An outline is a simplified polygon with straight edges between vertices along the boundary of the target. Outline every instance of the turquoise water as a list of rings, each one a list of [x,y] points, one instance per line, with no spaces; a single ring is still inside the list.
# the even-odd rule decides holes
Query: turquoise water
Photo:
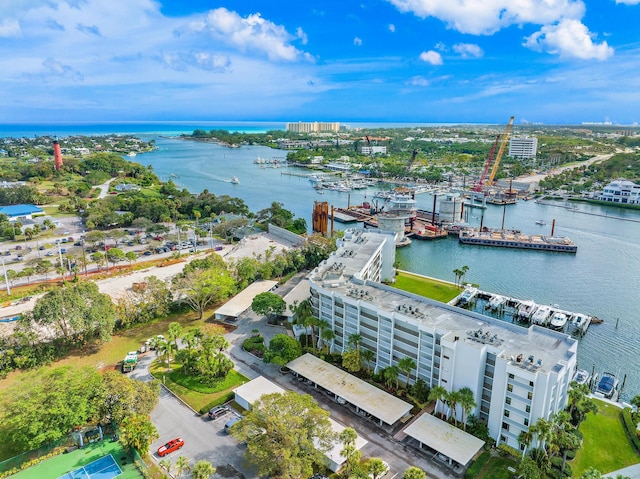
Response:
[[[579,367],[589,370],[609,371],[621,378],[628,374],[623,399],[640,393],[640,370],[637,366],[640,349],[640,274],[640,212],[581,204],[576,205],[577,210],[562,203],[551,205],[536,204],[532,201],[506,207],[505,227],[519,229],[525,233],[550,232],[552,220],[556,220],[555,234],[569,236],[579,247],[576,255],[533,251],[523,251],[461,245],[453,238],[430,242],[413,241],[412,245],[398,251],[397,258],[401,268],[454,282],[453,269],[470,266],[465,280],[478,284],[481,289],[521,299],[532,299],[541,304],[558,304],[562,309],[594,315],[605,320],[604,324],[592,326],[579,345]],[[340,207],[372,200],[373,189],[357,191],[350,194],[328,191],[323,196],[316,193],[306,178],[283,175],[285,169],[263,168],[252,162],[256,158],[285,158],[286,152],[258,146],[230,149],[212,144],[165,138],[160,136],[192,131],[197,128],[222,128],[234,131],[263,131],[279,128],[273,124],[216,124],[135,124],[69,125],[66,134],[136,133],[146,139],[155,138],[158,150],[136,156],[135,161],[151,166],[162,180],[173,178],[177,185],[195,193],[206,189],[217,195],[226,194],[242,198],[253,212],[266,207],[274,201],[281,202],[297,216],[305,218],[310,225],[313,201],[325,201]],[[49,134],[65,135],[60,126],[0,126],[0,136],[29,136]],[[498,228],[502,225],[503,207],[489,206],[484,215],[483,225]],[[431,209],[433,197],[425,194],[416,197],[420,208]],[[469,210],[469,222],[479,225],[481,210]],[[546,220],[547,226],[535,225],[538,219]],[[233,176],[239,177],[239,184],[229,183]]]

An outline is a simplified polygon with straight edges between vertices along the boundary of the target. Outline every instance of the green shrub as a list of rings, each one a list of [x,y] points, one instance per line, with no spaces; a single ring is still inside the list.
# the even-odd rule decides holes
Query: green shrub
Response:
[[[636,451],[640,453],[640,439],[637,433],[636,423],[632,420],[630,408],[626,408],[622,410],[621,415],[622,421],[628,438],[636,450]]]
[[[243,341],[243,349],[249,352],[257,352],[264,353],[265,350],[264,339],[262,336],[254,336],[248,338]]]
[[[522,453],[519,451],[513,447],[509,446],[506,444],[501,444],[497,446],[499,450],[503,456],[510,456],[520,461]]]

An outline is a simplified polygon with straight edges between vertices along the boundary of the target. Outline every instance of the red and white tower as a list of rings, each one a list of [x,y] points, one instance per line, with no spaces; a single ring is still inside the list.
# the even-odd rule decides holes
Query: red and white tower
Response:
[[[55,170],[59,170],[63,165],[63,160],[62,158],[60,146],[58,141],[54,139],[53,147],[54,145],[54,164]]]

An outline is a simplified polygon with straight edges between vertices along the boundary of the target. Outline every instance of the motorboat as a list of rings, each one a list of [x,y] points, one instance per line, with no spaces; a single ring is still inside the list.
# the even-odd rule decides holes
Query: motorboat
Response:
[[[546,325],[548,323],[550,315],[551,315],[551,311],[550,307],[541,304],[532,316],[532,322],[536,324],[542,325]]]
[[[500,308],[505,303],[507,298],[503,296],[495,294],[491,298],[486,305],[485,308],[491,310],[495,310]]]
[[[586,323],[587,323],[587,319],[588,319],[586,315],[578,313],[577,313],[572,316],[571,320],[575,327],[579,328],[583,328]]]
[[[537,308],[537,304],[532,300],[527,300],[519,302],[518,311],[517,313],[519,318],[525,319],[529,319],[534,312],[535,312]]]
[[[230,183],[235,184],[239,184],[239,180],[237,176],[233,176],[230,181]]]
[[[561,312],[555,312],[552,317],[551,321],[550,322],[550,326],[555,329],[562,329],[566,325],[567,321],[568,318],[566,314]]]
[[[545,226],[546,224],[546,222],[545,221],[541,219],[542,220],[538,220],[534,223],[538,225]]]
[[[606,398],[611,399],[614,395],[617,390],[619,381],[614,374],[607,372],[603,372],[602,376],[598,382],[596,387],[595,394],[597,396]]]
[[[591,377],[588,371],[582,369],[578,369],[580,370],[577,370],[573,379],[576,383],[581,384],[589,384],[589,379],[590,381]]]
[[[474,287],[467,287],[464,292],[460,295],[458,302],[459,306],[465,305],[471,301],[478,293],[478,289]]]

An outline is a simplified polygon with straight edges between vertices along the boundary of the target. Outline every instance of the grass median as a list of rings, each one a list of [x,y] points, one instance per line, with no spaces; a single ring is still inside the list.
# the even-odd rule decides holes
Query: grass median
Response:
[[[414,274],[404,271],[399,271],[396,277],[395,283],[393,286],[399,289],[438,301],[446,303],[460,294],[461,289],[450,282],[442,281]]]

